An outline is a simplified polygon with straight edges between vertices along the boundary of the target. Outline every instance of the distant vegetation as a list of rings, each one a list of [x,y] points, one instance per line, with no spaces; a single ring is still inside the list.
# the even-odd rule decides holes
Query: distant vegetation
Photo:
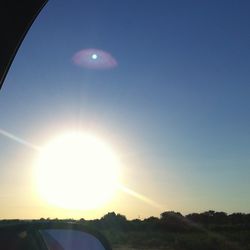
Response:
[[[194,213],[184,216],[180,213],[172,211],[166,211],[161,214],[159,218],[155,217],[151,217],[141,220],[139,219],[129,220],[123,215],[112,212],[105,215],[100,219],[90,220],[81,219],[77,220],[69,219],[64,221],[80,223],[85,226],[102,232],[108,239],[115,249],[147,249],[190,250],[222,250],[231,249],[250,250],[250,214],[238,213],[229,214],[222,212],[209,211],[201,213]],[[20,220],[2,220],[0,224],[18,223]],[[60,221],[57,219],[41,218],[40,221]]]

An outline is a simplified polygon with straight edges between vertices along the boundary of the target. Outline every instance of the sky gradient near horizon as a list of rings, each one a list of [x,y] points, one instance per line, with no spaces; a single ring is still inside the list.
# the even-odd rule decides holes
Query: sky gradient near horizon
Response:
[[[164,210],[175,210],[183,213],[198,212],[211,209],[229,212],[250,212],[250,200],[249,196],[250,184],[250,70],[250,1],[197,1],[181,1],[147,0],[143,1],[55,0],[48,3],[37,18],[23,42],[11,67],[0,94],[0,128],[37,146],[44,145],[53,137],[67,131],[79,130],[92,132],[113,146],[122,163],[122,178],[125,186],[157,202],[161,208],[153,206],[123,192],[118,192],[112,201],[105,206],[91,211],[73,211],[49,206],[40,199],[36,192],[33,170],[37,155],[35,150],[5,136],[0,133],[0,197],[1,201],[0,218],[81,217],[90,218],[99,217],[110,210],[121,213],[130,218],[157,216]],[[109,53],[118,62],[115,67],[104,69],[79,67],[72,59],[76,52],[91,48]]]

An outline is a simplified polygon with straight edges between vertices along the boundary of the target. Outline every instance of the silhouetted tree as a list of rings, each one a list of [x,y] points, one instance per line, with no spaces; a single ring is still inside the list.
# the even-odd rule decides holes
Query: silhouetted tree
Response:
[[[125,216],[120,214],[116,214],[115,212],[110,212],[102,217],[101,220],[102,225],[114,228],[125,229],[127,228],[127,220]]]
[[[151,217],[144,219],[142,223],[140,224],[143,224],[145,228],[147,228],[149,230],[155,230],[160,228],[160,219],[156,217],[151,216]]]
[[[227,213],[223,212],[215,212],[213,215],[213,223],[217,225],[224,225],[228,224],[228,218]]]
[[[83,218],[82,218],[78,221],[82,223],[86,222],[87,221]]]
[[[185,218],[186,217],[183,217],[181,213],[172,211],[168,211],[161,213],[160,218],[160,223],[163,227],[163,228],[171,230],[180,231],[185,230],[190,227],[189,224]]]
[[[231,224],[240,224],[244,223],[244,215],[241,213],[234,213],[230,215],[229,214],[229,219]]]
[[[199,213],[192,213],[185,216],[188,220],[189,220],[195,223],[201,224],[202,223],[201,216]]]

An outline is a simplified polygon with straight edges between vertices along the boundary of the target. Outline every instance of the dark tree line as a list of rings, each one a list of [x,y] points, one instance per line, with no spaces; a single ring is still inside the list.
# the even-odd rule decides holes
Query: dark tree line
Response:
[[[228,214],[224,212],[216,212],[211,210],[206,212],[198,213],[192,213],[185,216],[178,212],[170,211],[166,211],[160,214],[160,218],[156,217],[150,217],[142,220],[140,219],[129,220],[123,215],[112,212],[105,215],[100,219],[92,220],[85,220],[83,219],[79,220],[79,223],[83,223],[89,226],[94,227],[100,229],[113,229],[126,231],[157,230],[182,231],[194,231],[207,229],[222,230],[229,230],[250,229],[250,214],[240,213],[236,213]]]
[[[250,230],[250,214],[240,213],[236,213],[228,214],[224,212],[218,212],[210,210],[205,212],[199,213],[192,213],[185,216],[178,212],[170,211],[166,211],[160,214],[160,217],[150,217],[142,220],[140,219],[128,220],[125,216],[118,213],[112,212],[108,213],[99,219],[89,220],[82,219],[78,220],[70,219],[59,220],[59,219],[42,218],[38,221],[44,222],[45,221],[52,221],[57,222],[61,221],[68,222],[77,222],[96,229],[106,230],[107,229],[125,231],[138,231],[153,230],[186,231],[194,231],[207,229],[222,230]],[[1,220],[0,224],[4,225],[5,224],[23,222],[20,220]]]

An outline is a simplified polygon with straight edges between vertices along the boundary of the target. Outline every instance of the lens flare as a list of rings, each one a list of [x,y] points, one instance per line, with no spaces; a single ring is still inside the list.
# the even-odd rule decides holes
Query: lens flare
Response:
[[[74,54],[73,58],[72,59],[74,64],[81,67],[89,69],[109,69],[114,68],[117,66],[117,62],[113,56],[109,53],[105,51],[97,49],[89,48],[91,49],[85,49],[81,50]]]

